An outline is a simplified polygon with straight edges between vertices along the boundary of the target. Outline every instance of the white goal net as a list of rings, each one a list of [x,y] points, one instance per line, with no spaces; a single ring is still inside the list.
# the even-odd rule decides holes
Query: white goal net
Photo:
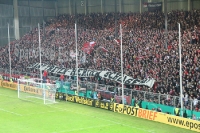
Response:
[[[25,99],[30,101],[34,101],[41,102],[39,101],[43,100],[44,104],[51,104],[55,103],[56,87],[56,85],[55,84],[43,83],[42,82],[40,79],[18,79],[18,98],[23,99]]]

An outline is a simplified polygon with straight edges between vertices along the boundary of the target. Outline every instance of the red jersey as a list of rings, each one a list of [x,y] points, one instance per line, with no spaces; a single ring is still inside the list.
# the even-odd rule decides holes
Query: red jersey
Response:
[[[60,75],[60,80],[64,80],[64,75],[62,75],[64,74]]]
[[[48,74],[46,70],[43,72],[43,76],[46,77],[47,77]]]

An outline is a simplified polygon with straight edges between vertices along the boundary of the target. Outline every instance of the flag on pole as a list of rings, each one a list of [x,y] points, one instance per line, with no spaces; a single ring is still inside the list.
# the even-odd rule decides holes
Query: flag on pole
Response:
[[[120,45],[121,42],[120,39],[114,39],[114,41],[118,44],[116,45]]]
[[[109,52],[106,48],[102,47],[101,48],[103,52]]]
[[[82,49],[85,53],[90,54],[93,50],[93,48],[96,44],[96,42],[92,41],[94,42],[90,42],[84,43]]]

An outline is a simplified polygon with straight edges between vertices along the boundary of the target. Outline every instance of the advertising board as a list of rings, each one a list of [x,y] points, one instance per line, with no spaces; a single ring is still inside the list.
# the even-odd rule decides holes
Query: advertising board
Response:
[[[136,108],[131,106],[115,103],[114,104],[114,112],[117,112],[123,114],[134,116],[145,119],[162,123],[178,127],[191,130],[194,131],[200,132],[200,122],[196,120],[193,120],[176,116],[171,115],[160,112],[152,111],[153,110],[148,110],[140,108]]]

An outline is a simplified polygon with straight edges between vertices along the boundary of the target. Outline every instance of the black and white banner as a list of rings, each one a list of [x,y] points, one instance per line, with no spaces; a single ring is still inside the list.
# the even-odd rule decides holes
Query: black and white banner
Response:
[[[100,76],[100,77],[116,81],[116,82],[121,83],[122,80],[121,73],[116,73],[109,71],[102,71],[87,69],[82,68],[78,68],[78,73],[79,77],[89,77]],[[49,72],[50,73],[63,74],[67,76],[75,76],[76,74],[76,69],[74,68],[75,69],[60,68],[56,66],[52,66],[43,64],[41,66],[42,71],[45,70]],[[151,88],[153,85],[155,81],[154,79],[143,79],[145,80],[133,79],[132,77],[125,75],[124,75],[123,79],[123,83],[126,85],[143,85],[147,86]],[[38,63],[35,64],[27,68],[40,69],[40,64]]]

